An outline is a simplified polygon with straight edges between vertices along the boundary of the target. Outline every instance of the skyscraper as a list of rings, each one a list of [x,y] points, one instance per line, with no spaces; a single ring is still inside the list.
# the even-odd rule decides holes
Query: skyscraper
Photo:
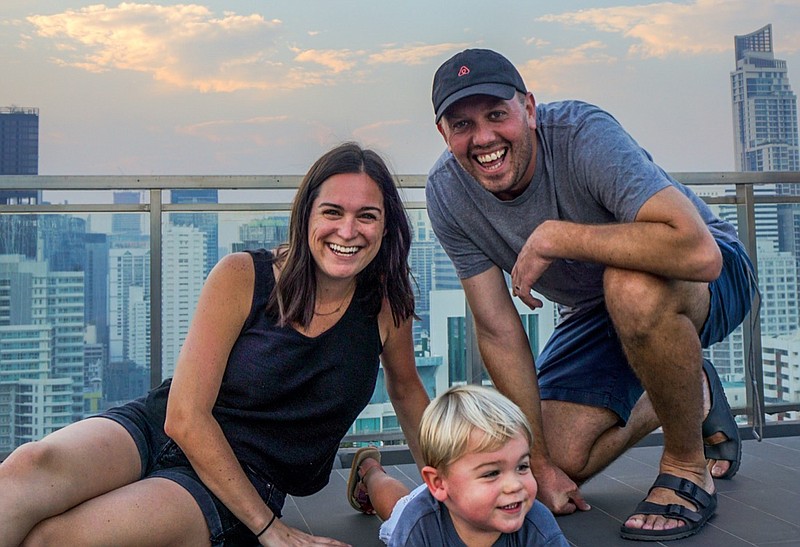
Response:
[[[38,175],[39,112],[38,108],[12,107],[0,107],[0,175]],[[40,192],[35,190],[15,191],[0,191],[0,204],[38,203],[40,199]]]
[[[731,83],[735,162],[736,171],[787,171],[800,169],[800,150],[798,146],[797,100],[790,86],[786,61],[774,58],[772,25],[768,24],[755,32],[734,37],[736,69],[730,73]],[[760,322],[765,359],[774,338],[798,329],[797,289],[800,284],[798,264],[800,213],[796,205],[778,204],[757,204],[755,208],[759,282],[762,298]],[[745,374],[741,326],[726,339],[704,352],[728,380],[741,380]],[[754,190],[757,195],[798,195],[799,188],[789,185],[757,185]],[[719,215],[736,225],[736,208],[723,206]]]
[[[731,84],[733,105],[734,143],[737,171],[783,171],[800,169],[800,150],[798,146],[798,131],[797,100],[790,87],[786,61],[774,58],[772,25],[768,24],[755,32],[735,37],[735,53],[736,69],[731,74]]]
[[[203,273],[206,278],[219,259],[218,239],[218,219],[216,213],[189,212],[170,213],[170,222],[177,226],[193,226],[199,229],[205,236],[205,248],[206,252]],[[171,191],[171,204],[191,204],[218,203],[218,189],[181,189]]]

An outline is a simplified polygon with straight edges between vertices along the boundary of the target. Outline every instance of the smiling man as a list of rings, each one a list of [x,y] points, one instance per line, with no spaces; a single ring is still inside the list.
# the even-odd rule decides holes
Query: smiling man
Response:
[[[664,449],[658,477],[648,495],[621,527],[622,537],[644,540],[678,539],[699,531],[717,507],[713,478],[731,478],[738,470],[741,448],[738,432],[714,366],[702,358],[701,349],[723,339],[745,318],[756,290],[751,264],[732,226],[716,217],[701,199],[662,170],[609,113],[579,100],[537,105],[514,66],[503,56],[491,50],[468,49],[447,60],[435,73],[432,96],[437,126],[448,147],[430,171],[426,188],[428,211],[435,232],[456,267],[475,319],[480,352],[495,385],[527,413],[537,438],[531,462],[539,487],[539,498],[557,514],[590,509],[578,487],[659,425],[664,430]],[[533,309],[542,305],[533,290],[558,304],[561,320],[535,363],[511,295]],[[513,288],[510,295],[503,272],[510,274]]]

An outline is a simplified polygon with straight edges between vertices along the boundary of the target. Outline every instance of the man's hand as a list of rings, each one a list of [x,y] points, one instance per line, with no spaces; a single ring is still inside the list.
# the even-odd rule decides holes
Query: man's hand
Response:
[[[584,499],[577,485],[559,468],[552,464],[533,471],[538,484],[538,491],[537,498],[555,514],[571,514],[577,510],[586,511],[592,508]]]
[[[534,309],[542,307],[544,303],[531,295],[532,288],[551,264],[553,260],[543,257],[537,250],[537,242],[541,226],[531,234],[519,253],[511,274],[513,294],[521,299],[529,308]]]

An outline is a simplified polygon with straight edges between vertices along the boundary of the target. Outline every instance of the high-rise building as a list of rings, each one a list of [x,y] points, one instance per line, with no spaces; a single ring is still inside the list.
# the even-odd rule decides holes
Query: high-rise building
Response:
[[[50,270],[46,261],[34,261],[20,255],[1,255],[0,260],[0,364],[0,425],[13,424],[13,428],[0,427],[0,451],[39,438],[71,422],[83,418],[84,362],[84,292],[83,272],[62,272]]]
[[[793,171],[800,169],[800,149],[798,145],[797,99],[789,84],[787,62],[774,57],[772,25],[766,25],[757,31],[734,38],[736,68],[731,73],[732,112],[734,135],[735,167],[737,171]],[[776,338],[785,336],[798,328],[797,293],[800,283],[798,261],[800,226],[800,212],[796,205],[776,204],[756,204],[755,211],[759,281],[761,300],[760,324],[765,363],[771,358],[766,354]],[[742,331],[740,327],[725,340],[704,352],[728,380],[743,380],[745,362]],[[756,186],[756,195],[798,195],[800,189],[790,185],[773,184]],[[720,216],[736,225],[735,207],[722,206]]]
[[[38,175],[39,113],[38,108],[12,107],[0,107],[0,175]],[[14,191],[0,191],[0,204],[28,204],[41,202],[40,191],[34,190]]]
[[[162,378],[173,377],[177,359],[189,329],[204,281],[203,269],[205,256],[204,242],[205,238],[199,228],[188,226],[178,226],[170,225],[163,231],[162,300],[163,328],[162,351]]]
[[[142,225],[142,215],[138,213],[114,213],[112,216],[112,234],[123,236],[133,236],[142,234],[141,223]],[[137,205],[141,203],[142,195],[140,191],[119,191],[113,193],[113,200],[114,204]]]
[[[149,342],[150,262],[150,253],[148,249],[140,248],[114,248],[109,251],[109,313],[109,363],[130,360],[145,368],[149,367]]]
[[[273,214],[268,217],[264,217],[239,226],[239,242],[234,242],[231,246],[231,252],[237,252],[263,248],[271,250],[275,249],[282,244],[288,243],[289,239],[289,218],[288,214]]]
[[[733,105],[734,143],[737,171],[795,171],[800,169],[800,149],[798,145],[798,118],[796,97],[790,88],[786,61],[774,58],[772,25],[770,24],[750,34],[735,37],[735,53],[736,69],[731,74],[731,85]]]
[[[205,236],[205,262],[203,270],[205,279],[219,259],[218,217],[216,213],[190,212],[170,213],[170,222],[175,225],[184,226],[193,226],[199,229]],[[207,204],[218,203],[218,189],[187,189],[185,190],[171,190],[170,197],[172,204]]]

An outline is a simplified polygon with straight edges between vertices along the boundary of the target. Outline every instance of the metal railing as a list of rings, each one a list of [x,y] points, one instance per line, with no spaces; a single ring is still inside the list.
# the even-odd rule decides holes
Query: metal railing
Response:
[[[173,212],[242,212],[289,211],[291,198],[285,193],[296,190],[303,176],[298,175],[280,176],[0,176],[0,191],[80,191],[83,198],[87,192],[142,190],[148,199],[146,204],[113,204],[109,203],[0,205],[0,215],[44,213],[68,214],[109,213],[143,213],[149,218],[150,272],[150,302],[151,340],[150,354],[151,386],[160,383],[162,371],[161,353],[162,333],[162,214]],[[702,198],[709,204],[736,206],[739,235],[754,264],[758,264],[756,233],[756,204],[800,204],[800,191],[800,172],[674,172],[671,176],[697,190],[726,187],[736,190]],[[760,327],[760,317],[751,313],[746,320],[743,335],[745,354],[750,362],[745,367],[745,382],[748,387],[745,407],[733,410],[747,416],[748,424],[761,427],[753,436],[797,435],[800,431],[796,423],[765,424],[767,414],[800,410],[800,403],[765,406]],[[245,199],[229,200],[215,204],[172,204],[163,202],[164,192],[178,189],[205,189],[259,191],[283,191],[281,198],[255,202]],[[404,175],[396,177],[408,208],[424,208],[424,175]],[[784,194],[756,195],[755,188],[760,185],[787,185],[794,190]],[[468,369],[478,370],[481,365],[477,351],[469,351]],[[471,321],[467,321],[467,348],[475,347],[475,336]]]

